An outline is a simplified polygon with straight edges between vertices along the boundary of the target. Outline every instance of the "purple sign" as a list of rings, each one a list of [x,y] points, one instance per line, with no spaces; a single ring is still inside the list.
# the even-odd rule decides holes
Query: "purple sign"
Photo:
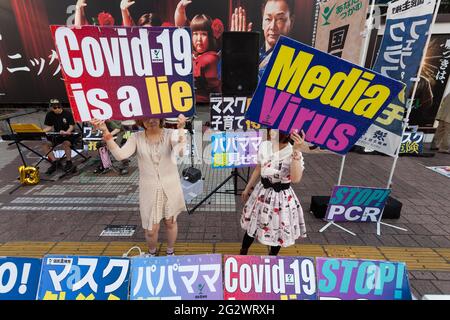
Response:
[[[377,222],[382,212],[388,197],[391,191],[390,189],[347,186],[335,186],[329,203],[326,215],[326,220],[331,221],[369,222]]]
[[[221,254],[209,254],[205,255],[174,256],[156,257],[137,257],[131,259],[131,277],[130,300],[145,300],[154,299],[177,300],[222,300],[223,296],[221,258]]]
[[[396,262],[364,260],[316,258],[316,272],[318,280],[318,295],[320,300],[353,300],[357,299],[364,300],[412,300],[406,266],[404,262]]]
[[[259,146],[262,141],[262,134],[258,131],[248,131],[244,132],[223,132],[212,134],[211,138],[212,146],[212,168],[234,168],[256,166],[257,164],[257,157]]]
[[[314,267],[314,259],[306,257],[252,256],[224,256],[224,296],[225,300],[316,300],[316,277]]]

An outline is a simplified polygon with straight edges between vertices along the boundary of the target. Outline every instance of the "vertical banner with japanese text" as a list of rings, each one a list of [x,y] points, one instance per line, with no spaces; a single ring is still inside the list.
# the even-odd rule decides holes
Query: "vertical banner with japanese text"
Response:
[[[318,294],[320,300],[411,300],[412,298],[406,266],[404,262],[399,262],[368,260],[342,259],[332,258],[316,258],[316,269],[318,284]]]
[[[424,133],[425,132],[412,131],[408,131],[403,134],[402,140],[399,152],[401,154],[412,154],[417,155],[423,153]]]
[[[314,259],[307,257],[288,257],[266,256],[224,256],[224,300],[317,300],[316,287],[316,276],[314,266]]]
[[[187,116],[193,115],[195,103],[194,99],[191,33],[189,28],[159,27],[108,27],[84,26],[80,28],[61,26],[50,26],[61,65],[70,104],[75,120],[79,122],[89,121],[93,118],[123,120],[147,117],[156,117],[160,118],[175,117],[181,113]]]
[[[0,300],[36,300],[36,298],[41,270],[41,259],[34,258],[14,257],[0,257]]]
[[[166,257],[136,257],[131,259],[131,275],[130,300],[164,299],[177,300],[223,300],[222,271],[222,258],[220,254],[206,254],[204,255],[197,255]]]
[[[257,166],[257,156],[260,145],[262,141],[263,135],[261,131],[253,130],[252,131],[238,132],[222,132],[211,134],[212,154],[212,168],[235,168]]]
[[[424,48],[428,38],[436,0],[401,0],[389,3],[385,31],[379,52],[373,70],[392,78],[401,81],[406,84],[405,90],[391,103],[375,121],[375,122],[360,139],[357,144],[364,147],[384,153],[391,156],[395,155],[400,145],[402,137],[403,123],[409,104],[408,100],[411,96],[420,66],[424,52]]]
[[[128,300],[129,268],[130,262],[128,258],[108,257],[48,255],[43,258],[41,275],[38,292],[37,300]]]
[[[450,33],[445,34],[432,34],[427,50],[417,90],[410,115],[409,120],[409,125],[417,125],[420,127],[434,127],[435,118],[444,95],[450,75]]]
[[[315,44],[315,48],[339,57],[359,65],[363,44],[363,39],[362,35],[364,28],[368,6],[368,0],[331,0],[320,3],[320,7]]]

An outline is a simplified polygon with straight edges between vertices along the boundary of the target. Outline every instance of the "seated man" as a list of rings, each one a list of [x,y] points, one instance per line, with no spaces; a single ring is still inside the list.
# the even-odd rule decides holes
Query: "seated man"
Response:
[[[46,132],[56,132],[61,135],[56,137],[49,136],[47,137],[48,141],[44,143],[44,152],[49,155],[47,156],[52,163],[46,172],[46,174],[51,174],[56,171],[58,164],[52,151],[50,152],[52,146],[56,146],[62,144],[65,152],[66,160],[64,171],[69,171],[73,169],[73,165],[71,159],[71,146],[74,142],[72,135],[74,129],[75,123],[71,112],[63,110],[61,103],[56,99],[51,99],[50,104],[51,110],[46,115],[43,131]]]

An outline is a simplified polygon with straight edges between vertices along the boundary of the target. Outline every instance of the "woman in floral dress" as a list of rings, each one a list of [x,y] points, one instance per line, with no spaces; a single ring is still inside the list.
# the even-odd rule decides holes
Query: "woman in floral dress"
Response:
[[[270,246],[269,255],[277,255],[281,247],[292,246],[299,237],[306,237],[305,221],[300,203],[290,183],[297,183],[301,180],[304,168],[304,164],[301,149],[304,142],[304,132],[301,137],[296,131],[289,135],[270,130],[271,140],[262,142],[258,154],[258,163],[242,195],[242,199],[245,203],[241,219],[241,226],[246,232],[244,237],[240,254],[245,255],[255,238],[261,243]],[[251,190],[261,176],[261,180],[252,191]]]

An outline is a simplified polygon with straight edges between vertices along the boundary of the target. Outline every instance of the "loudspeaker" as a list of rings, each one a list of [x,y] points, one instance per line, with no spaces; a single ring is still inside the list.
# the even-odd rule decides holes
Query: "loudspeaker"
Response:
[[[185,180],[190,182],[193,183],[194,183],[202,178],[201,172],[199,169],[192,167],[187,167],[189,168],[185,168],[182,172],[182,175]]]
[[[251,96],[257,87],[258,81],[259,51],[259,32],[224,32],[222,46],[222,93],[225,95],[236,95]]]
[[[317,218],[323,219],[325,217],[329,201],[330,201],[330,196],[311,196],[310,212]],[[385,207],[382,219],[396,219],[400,218],[400,214],[402,206],[401,202],[391,197],[388,197]]]

